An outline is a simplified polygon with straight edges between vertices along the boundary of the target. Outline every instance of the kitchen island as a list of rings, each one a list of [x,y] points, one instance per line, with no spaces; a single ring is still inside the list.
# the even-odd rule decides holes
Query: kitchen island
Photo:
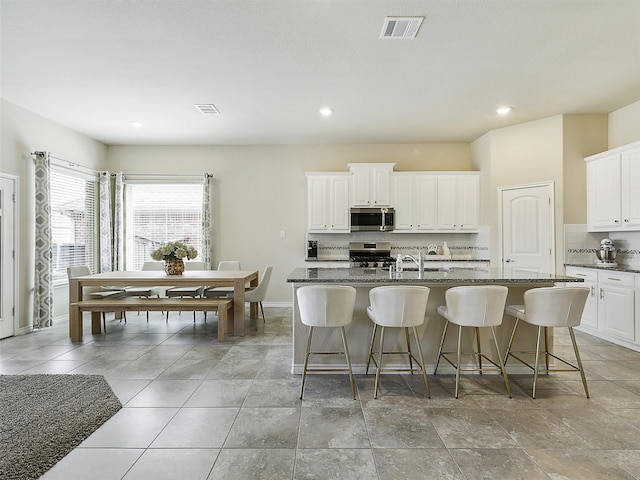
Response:
[[[522,304],[524,291],[531,288],[551,286],[559,283],[582,282],[582,279],[546,273],[486,268],[427,268],[422,272],[407,270],[398,275],[382,268],[297,268],[288,276],[287,282],[292,284],[293,302],[293,344],[292,373],[302,373],[308,329],[301,323],[295,290],[303,286],[314,284],[337,284],[354,286],[357,292],[353,321],[347,328],[347,336],[354,373],[364,373],[367,359],[373,325],[366,312],[369,301],[369,289],[385,285],[417,285],[430,287],[430,292],[425,321],[418,329],[428,374],[433,371],[445,321],[437,312],[437,306],[445,304],[445,291],[450,287],[462,285],[503,285],[509,288],[507,304]],[[513,349],[534,351],[536,328],[522,323],[518,328],[519,334]],[[326,344],[328,349],[341,349],[339,329],[320,329],[314,336],[314,345]],[[496,331],[502,355],[506,346],[514,321],[511,317],[505,315],[502,325]],[[406,348],[404,333],[394,329],[385,335],[385,350],[390,349]],[[339,356],[329,357],[312,357],[310,363],[330,368],[335,364],[336,369],[343,368]],[[529,372],[523,365],[514,362],[506,364],[509,372]],[[463,339],[463,350],[471,350],[472,330],[468,328]],[[452,350],[456,335],[448,335],[444,350]],[[484,352],[492,352],[488,339],[482,336],[482,347]],[[452,367],[441,362],[440,373],[454,372]],[[408,369],[408,365],[397,363],[395,367]],[[390,359],[390,363],[402,361],[399,355],[397,360]]]

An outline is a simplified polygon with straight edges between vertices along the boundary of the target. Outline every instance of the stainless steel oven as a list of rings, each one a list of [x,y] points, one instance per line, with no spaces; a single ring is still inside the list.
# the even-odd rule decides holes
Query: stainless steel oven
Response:
[[[391,256],[391,247],[390,242],[350,242],[349,247],[349,254],[352,267],[387,267],[395,261]]]

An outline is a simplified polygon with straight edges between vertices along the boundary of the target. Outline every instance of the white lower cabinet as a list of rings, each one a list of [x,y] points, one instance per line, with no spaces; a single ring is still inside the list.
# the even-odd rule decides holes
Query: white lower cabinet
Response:
[[[590,288],[590,293],[587,299],[583,313],[581,323],[580,325],[595,329],[599,328],[598,327],[598,274],[597,270],[572,267],[566,267],[566,275],[585,279],[583,284],[578,285],[588,287]]]
[[[640,287],[640,274],[607,270],[572,267],[566,267],[566,275],[585,279],[584,285],[589,287],[591,291],[584,310],[580,329],[586,332],[628,347],[640,350],[640,329],[636,327],[636,303],[640,304],[636,294]]]
[[[635,275],[617,272],[598,272],[598,319],[603,321],[600,323],[602,331],[630,341],[635,341],[634,296],[635,298],[634,285]]]

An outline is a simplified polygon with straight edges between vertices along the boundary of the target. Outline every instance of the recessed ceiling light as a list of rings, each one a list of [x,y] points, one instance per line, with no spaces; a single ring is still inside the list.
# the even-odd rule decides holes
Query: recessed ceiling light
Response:
[[[496,109],[496,113],[500,115],[505,115],[509,113],[512,109],[512,107],[507,106],[503,106]]]
[[[333,112],[331,108],[327,107],[324,107],[320,109],[319,112],[322,116],[327,117],[331,116]]]
[[[137,128],[141,128],[145,125],[143,123],[136,121],[131,121],[130,124],[132,127]]]

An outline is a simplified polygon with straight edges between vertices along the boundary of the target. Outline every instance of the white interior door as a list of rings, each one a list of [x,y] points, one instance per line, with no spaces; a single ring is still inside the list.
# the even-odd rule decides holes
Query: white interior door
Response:
[[[0,292],[0,339],[15,335],[15,286],[17,282],[14,255],[15,257],[15,199],[16,179],[0,175]]]
[[[551,273],[555,273],[554,247],[553,206],[553,183],[537,185],[514,187],[505,187],[501,189],[502,261],[503,268],[513,271],[519,270]]]

